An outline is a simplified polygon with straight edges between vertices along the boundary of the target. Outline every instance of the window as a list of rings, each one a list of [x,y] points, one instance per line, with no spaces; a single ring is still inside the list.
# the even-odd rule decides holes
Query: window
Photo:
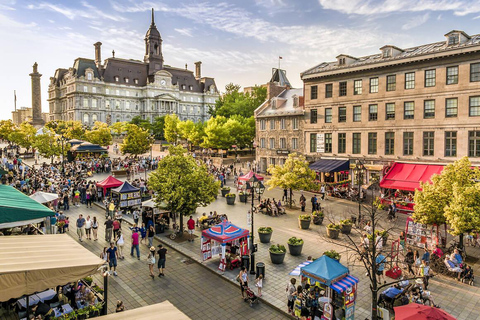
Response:
[[[317,142],[317,134],[315,133],[311,133],[310,136],[310,152],[316,152],[317,148],[316,144]]]
[[[110,90],[107,88],[105,91],[105,92],[108,96],[110,94]]]
[[[332,133],[325,133],[325,153],[332,153]]]
[[[385,155],[393,155],[394,153],[395,137],[395,133],[393,132],[386,132],[385,135]]]
[[[424,103],[424,119],[428,119],[435,118],[435,100],[425,100]]]
[[[92,99],[91,103],[91,107],[93,108],[97,108],[97,100],[96,99]]]
[[[274,130],[275,128],[275,121],[276,120],[272,119],[270,121],[270,130]]]
[[[285,130],[286,128],[286,120],[285,118],[281,118],[280,121],[280,129]]]
[[[456,151],[457,143],[457,132],[455,131],[446,131],[445,134],[445,156],[448,157],[456,157],[457,153]]]
[[[374,78],[370,78],[370,93],[377,93],[378,91],[378,77]]]
[[[295,150],[298,148],[298,138],[292,138],[292,149]]]
[[[347,82],[339,82],[339,96],[346,96],[347,94]]]
[[[472,63],[474,64],[470,64],[470,80],[471,82],[475,82],[480,81],[480,63]]]
[[[434,154],[434,133],[433,131],[431,132],[423,132],[423,156],[433,156]]]
[[[390,75],[386,77],[387,83],[386,91],[395,91],[396,89],[396,75]]]
[[[266,146],[265,142],[265,138],[261,138],[260,141],[260,148],[265,148]]]
[[[403,135],[403,155],[413,155],[414,134],[413,132],[404,132]]]
[[[353,137],[352,142],[353,142],[352,147],[352,153],[355,154],[360,154],[361,152],[361,133],[353,133],[352,136]]]
[[[110,109],[110,101],[108,100],[106,100],[105,105],[106,109]]]
[[[469,116],[480,116],[480,96],[475,96],[477,97],[470,97],[469,100]]]
[[[360,122],[361,120],[361,106],[353,106],[353,121],[356,122]]]
[[[119,82],[119,77],[117,76],[114,77],[115,82]]]
[[[459,35],[457,34],[452,34],[448,36],[448,45],[454,45],[459,43]]]
[[[339,65],[345,65],[346,59],[344,58],[339,58],[338,61]]]
[[[92,87],[92,93],[96,93],[96,87]]]
[[[134,83],[137,84],[139,83],[138,79],[134,79]]]
[[[92,123],[95,123],[97,120],[97,116],[98,115],[94,114],[92,116]]]
[[[480,131],[469,131],[469,148],[468,153],[469,151],[469,157],[480,157]]]
[[[266,120],[262,119],[261,121],[260,119],[260,130],[266,130]]]
[[[115,101],[115,106],[118,111],[120,108],[120,101]],[[152,109],[153,111],[153,107],[152,105]]]
[[[436,70],[434,69],[430,70],[426,70],[425,73],[425,87],[434,87],[435,85],[436,74]]]
[[[270,158],[269,162],[270,160],[270,165],[273,165],[274,167],[275,163],[275,158]]]
[[[411,73],[405,73],[405,89],[414,89],[415,87],[415,73],[413,72],[409,72]]]
[[[405,102],[404,105],[404,119],[414,119],[414,102]]]
[[[298,118],[292,118],[292,128],[293,130],[297,130],[298,128]]]
[[[378,105],[374,104],[376,105],[369,105],[369,121],[377,121],[378,117]]]
[[[445,105],[446,113],[446,117],[457,117],[458,111],[458,99],[456,98],[447,98],[446,101],[446,107]]]
[[[86,124],[89,124],[89,115],[88,114],[84,114],[83,118],[83,122]]]
[[[120,92],[117,88],[116,91],[116,95],[120,95]]]
[[[377,133],[368,133],[368,154],[370,154],[372,155],[377,153]]]
[[[332,108],[325,108],[325,123],[331,123],[332,121]]]
[[[362,80],[355,80],[354,83],[354,95],[361,95],[363,91],[362,82]]]
[[[88,87],[86,86],[84,86],[84,92],[88,92]]]
[[[383,51],[383,58],[389,58],[391,56],[390,52],[391,52],[390,48],[385,48]]]
[[[92,80],[93,76],[92,78],[92,73],[88,72],[90,73],[87,73],[87,80]]]
[[[311,87],[311,100],[317,99],[318,97],[318,86],[316,85],[312,86]]]
[[[395,118],[395,103],[387,103],[386,106],[386,120],[394,120]]]
[[[269,148],[271,149],[275,149],[275,138],[270,138],[269,141]]]
[[[286,138],[280,138],[279,143],[280,141],[280,149],[286,149]]]
[[[346,153],[346,133],[338,133],[338,152],[339,154]]]
[[[338,122],[346,122],[346,107],[339,107],[338,110]]]
[[[325,87],[325,98],[331,98],[333,95],[333,84],[326,84]]]
[[[130,109],[130,103],[131,102],[127,101],[125,103],[125,109],[128,110]]]
[[[129,78],[124,78],[125,83],[129,83]]]
[[[454,66],[450,67],[447,67],[446,70],[446,83],[447,85],[454,84],[458,84],[458,66]]]
[[[310,123],[312,124],[317,123],[317,109],[311,109],[310,114]]]

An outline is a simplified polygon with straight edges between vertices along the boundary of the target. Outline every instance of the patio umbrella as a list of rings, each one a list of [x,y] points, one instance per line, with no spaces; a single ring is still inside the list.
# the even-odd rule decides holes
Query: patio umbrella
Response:
[[[40,191],[39,191],[28,197],[42,204],[45,203],[58,199],[58,195],[54,193],[48,193]]]
[[[457,319],[446,312],[440,309],[415,303],[410,303],[410,304],[398,307],[394,307],[395,317],[396,320],[455,320]]]

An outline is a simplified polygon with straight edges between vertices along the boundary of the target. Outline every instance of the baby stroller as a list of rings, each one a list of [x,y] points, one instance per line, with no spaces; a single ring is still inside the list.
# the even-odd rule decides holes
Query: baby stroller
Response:
[[[250,306],[251,307],[252,307],[254,303],[258,303],[258,298],[252,290],[246,285],[244,288],[246,294],[244,300],[245,302],[249,302]]]

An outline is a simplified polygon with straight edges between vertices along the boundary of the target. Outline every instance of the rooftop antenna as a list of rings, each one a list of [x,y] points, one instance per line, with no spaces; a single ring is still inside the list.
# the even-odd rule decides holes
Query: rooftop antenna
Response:
[[[115,50],[112,50],[112,55],[114,59],[115,57]]]
[[[151,25],[154,26],[155,26],[154,17],[154,8],[152,8],[151,17]]]

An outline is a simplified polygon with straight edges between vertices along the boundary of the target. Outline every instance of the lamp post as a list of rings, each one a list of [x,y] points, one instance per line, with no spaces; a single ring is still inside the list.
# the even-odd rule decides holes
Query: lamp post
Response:
[[[251,262],[250,269],[250,274],[255,274],[255,258],[254,235],[254,206],[255,192],[260,196],[265,191],[265,187],[261,181],[257,178],[255,174],[253,174],[252,178],[249,179],[247,183],[247,190],[251,190],[252,196],[251,208],[250,212],[251,218],[251,237],[250,264]]]
[[[356,177],[357,182],[358,186],[358,213],[357,226],[359,225],[361,218],[361,200],[360,196],[361,186],[362,183],[361,180],[366,170],[364,165],[363,164],[360,160],[356,160],[355,166],[353,170],[354,174]]]
[[[58,143],[61,143],[61,147],[62,159],[61,157],[62,165],[62,177],[66,176],[65,175],[64,162],[64,144],[65,138],[62,134],[57,140]]]

